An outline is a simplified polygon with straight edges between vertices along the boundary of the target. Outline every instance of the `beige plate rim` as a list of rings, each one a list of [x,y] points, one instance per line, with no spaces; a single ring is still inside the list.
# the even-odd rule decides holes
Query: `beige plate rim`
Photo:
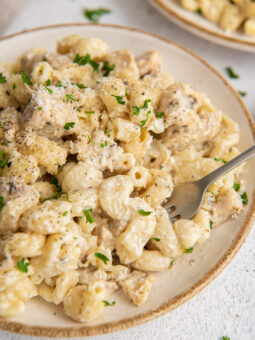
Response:
[[[197,35],[199,30],[200,31],[205,34],[209,35],[210,37],[215,39],[216,38],[217,40],[213,40],[219,44],[222,44],[222,42],[236,44],[241,44],[240,49],[245,46],[250,48],[255,48],[255,41],[241,40],[236,37],[225,35],[223,30],[222,33],[215,32],[210,29],[198,24],[192,20],[190,20],[185,17],[181,15],[175,10],[171,7],[166,5],[162,0],[150,0],[153,6],[154,5],[155,5],[170,16],[174,17],[176,24],[178,21],[183,23],[184,25],[188,25],[192,27],[192,28],[196,30]],[[233,45],[232,48],[237,48],[237,45]],[[223,45],[227,47],[230,45]],[[218,39],[222,40],[220,42]],[[204,36],[202,37],[206,39]]]
[[[117,322],[106,323],[94,326],[89,326],[83,325],[75,327],[70,327],[65,329],[54,327],[30,326],[0,318],[0,327],[1,329],[22,334],[37,336],[56,337],[74,337],[98,335],[113,332],[136,326],[140,324],[156,318],[176,308],[196,295],[212,282],[223,270],[230,262],[238,252],[248,235],[255,220],[255,193],[254,191],[250,210],[246,217],[241,229],[236,238],[228,250],[221,259],[206,275],[187,291],[167,301],[155,310],[142,313],[132,318],[127,318]],[[41,30],[72,26],[94,26],[107,27],[122,30],[128,30],[144,34],[155,38],[177,47],[188,53],[198,60],[218,77],[230,90],[241,106],[248,120],[254,138],[255,140],[255,124],[248,110],[238,94],[221,74],[208,63],[193,52],[177,43],[156,34],[143,30],[125,26],[108,24],[67,23],[69,24],[62,24],[43,26],[18,32],[4,37],[0,37],[0,45],[3,40],[10,39],[19,35]]]

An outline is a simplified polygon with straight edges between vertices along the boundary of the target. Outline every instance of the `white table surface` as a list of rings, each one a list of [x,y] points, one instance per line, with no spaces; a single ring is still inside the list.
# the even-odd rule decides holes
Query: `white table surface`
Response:
[[[155,320],[137,327],[123,331],[102,336],[91,337],[90,340],[115,340],[126,339],[147,340],[154,339],[163,340],[167,339],[174,340],[218,340],[224,335],[228,335],[231,340],[255,340],[255,234],[254,227],[242,248],[232,262],[216,280],[197,296],[177,309]],[[82,13],[83,6],[93,8],[100,6],[106,7],[112,10],[111,14],[103,16],[100,22],[126,25],[144,29],[164,36],[178,42],[192,50],[205,59],[223,74],[226,66],[232,66],[241,77],[237,80],[231,80],[232,85],[238,90],[247,91],[247,96],[243,99],[255,118],[255,55],[221,47],[200,39],[190,34],[171,23],[159,14],[144,0],[0,0],[0,35],[6,35],[21,30],[44,25],[68,22],[87,22]],[[0,340],[39,339],[26,336],[22,336],[0,331]],[[14,13],[17,8],[19,13]]]

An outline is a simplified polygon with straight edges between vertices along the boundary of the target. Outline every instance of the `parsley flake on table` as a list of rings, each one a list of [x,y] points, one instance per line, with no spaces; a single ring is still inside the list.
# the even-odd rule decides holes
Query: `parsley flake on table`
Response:
[[[103,254],[99,252],[95,252],[97,253],[94,253],[94,256],[100,259],[105,263],[103,264],[107,264],[107,261],[109,261],[109,258]]]
[[[96,71],[98,71],[99,65],[99,63],[98,63],[92,59],[91,60],[91,56],[88,54],[85,55],[87,56],[81,56],[78,54],[76,54],[74,61],[74,63],[78,63],[80,66],[84,66],[84,65],[88,64]]]
[[[238,79],[239,78],[239,74],[238,76],[234,71],[233,68],[229,67],[226,67],[226,71],[229,77],[233,79]]]
[[[116,98],[117,102],[121,105],[125,105],[125,101],[123,100],[123,96],[110,95],[115,98]]]
[[[71,101],[69,100],[77,102],[80,100],[76,98],[71,94],[66,94],[67,102]]]
[[[62,216],[66,216],[68,213],[68,211],[65,211],[62,215]]]
[[[156,118],[163,118],[164,114],[166,113],[162,112],[156,112]]]
[[[155,237],[153,237],[152,240],[156,240],[154,241],[158,242],[162,239]]]
[[[113,306],[117,303],[114,301],[113,300],[111,304],[110,302],[106,300],[102,300],[104,304],[104,306]]]
[[[240,195],[241,198],[244,205],[246,205],[248,203],[248,199],[247,194],[245,191],[244,193]]]
[[[239,90],[238,92],[240,96],[244,97],[248,94],[246,92],[242,91]]]
[[[0,212],[4,206],[4,197],[2,196],[0,196]]]
[[[70,128],[74,128],[75,124],[75,122],[68,122],[64,125],[64,129],[66,130],[70,130]]]
[[[49,94],[53,94],[53,90],[46,86],[45,88],[46,88]]]
[[[188,248],[184,250],[184,253],[192,253],[193,251],[193,247],[189,248]]]
[[[17,86],[15,82],[14,82],[12,86],[12,89],[15,90]]]
[[[30,86],[32,85],[32,83],[28,75],[22,70],[21,73],[20,73],[24,83],[25,83]]]
[[[105,60],[102,67],[102,71],[104,71],[103,74],[104,77],[107,77],[111,71],[113,71],[115,68],[115,64],[110,65],[110,63],[106,61]]]
[[[215,161],[225,163],[223,164],[227,163],[227,161],[223,159],[219,158],[214,158]]]
[[[28,266],[31,264],[28,262],[25,263],[25,259],[24,257],[19,261],[17,263],[17,267],[21,272],[26,273],[28,272]]]
[[[4,73],[0,73],[0,83],[6,83],[7,81],[6,77],[2,74]]]
[[[89,20],[95,23],[98,23],[101,16],[107,14],[111,13],[111,10],[109,9],[104,8],[90,9],[85,8],[83,12],[85,17]]]
[[[59,79],[56,86],[57,87],[62,87],[62,83]]]
[[[240,184],[238,183],[234,183],[233,186],[234,190],[237,192],[240,188]]]
[[[86,220],[87,222],[92,224],[93,222],[94,224],[95,220],[90,214],[92,211],[92,209],[84,209],[83,212],[84,216],[85,214]]]
[[[7,156],[5,152],[0,152],[0,169],[4,168],[7,163]]]
[[[150,211],[146,211],[142,209],[139,209],[138,211],[141,216],[147,216],[151,215],[152,212]]]

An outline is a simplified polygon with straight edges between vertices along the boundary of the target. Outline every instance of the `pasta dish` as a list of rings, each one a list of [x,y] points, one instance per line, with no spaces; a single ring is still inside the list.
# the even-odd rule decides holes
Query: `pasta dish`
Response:
[[[88,322],[100,316],[108,306],[114,306],[117,302],[111,300],[111,293],[118,289],[133,303],[138,306],[145,303],[156,279],[154,272],[171,270],[177,257],[191,253],[195,245],[205,243],[214,228],[229,218],[236,217],[247,202],[244,182],[241,178],[243,166],[236,168],[210,186],[201,208],[193,219],[170,221],[162,203],[170,196],[175,185],[201,178],[238,154],[239,128],[235,122],[213,106],[208,97],[190,86],[174,80],[172,76],[164,71],[161,57],[157,51],[149,51],[135,58],[129,49],[110,52],[106,43],[97,38],[70,35],[57,42],[57,52],[48,52],[41,48],[33,48],[19,57],[14,64],[6,63],[0,69],[0,316],[11,317],[24,310],[26,302],[36,296],[55,304],[62,304],[66,315],[80,322]]]

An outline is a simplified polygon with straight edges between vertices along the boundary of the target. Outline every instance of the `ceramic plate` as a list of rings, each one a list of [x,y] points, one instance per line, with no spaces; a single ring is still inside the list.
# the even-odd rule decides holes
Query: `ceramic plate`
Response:
[[[250,37],[246,35],[241,32],[228,33],[224,31],[219,27],[202,16],[195,13],[189,11],[181,7],[180,0],[149,0],[150,3],[161,13],[175,23],[186,30],[200,37],[215,43],[228,47],[234,48],[239,50],[251,52],[255,53],[255,37]]]
[[[15,317],[8,319],[0,319],[0,327],[8,330],[25,334],[45,336],[83,336],[106,333],[134,326],[154,318],[177,307],[198,293],[216,277],[226,266],[237,252],[247,236],[252,224],[254,213],[254,201],[255,175],[254,170],[255,164],[251,159],[246,167],[245,177],[248,181],[248,193],[249,203],[238,219],[229,221],[212,231],[211,237],[204,245],[196,246],[192,254],[186,254],[177,260],[171,271],[157,274],[157,281],[145,306],[137,307],[128,302],[124,296],[117,292],[112,295],[110,300],[117,300],[116,305],[111,308],[107,308],[100,318],[88,324],[84,325],[67,318],[62,311],[62,307],[47,303],[39,298],[35,298],[28,303],[24,312]],[[207,93],[215,105],[241,125],[241,134],[240,151],[254,144],[255,129],[251,117],[239,96],[222,76],[208,64],[192,52],[164,38],[139,30],[123,27],[107,25],[73,24],[62,25],[44,27],[23,32],[0,39],[0,64],[5,61],[14,61],[17,56],[33,46],[40,46],[50,50],[55,49],[56,40],[68,35],[76,33],[86,36],[98,37],[107,42],[112,49],[128,48],[138,55],[150,49],[158,50],[163,58],[166,70],[173,75],[175,79],[190,83],[198,89]]]

